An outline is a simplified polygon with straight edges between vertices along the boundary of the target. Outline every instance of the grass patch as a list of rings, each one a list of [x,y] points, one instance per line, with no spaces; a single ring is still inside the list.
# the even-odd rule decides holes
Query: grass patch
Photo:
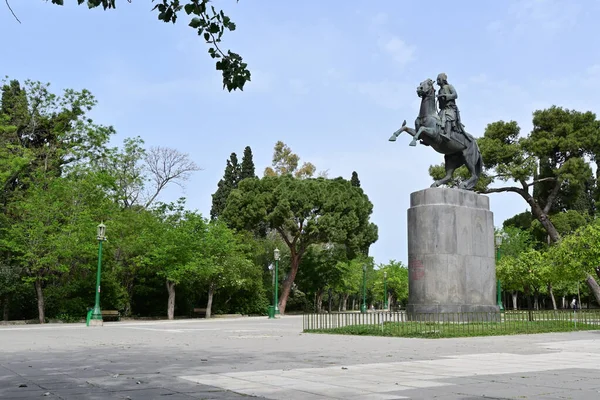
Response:
[[[578,331],[583,330],[600,330],[600,325],[596,323],[588,323],[565,321],[541,320],[543,321],[522,321],[488,322],[459,323],[443,322],[387,322],[377,325],[352,325],[338,328],[320,329],[306,329],[305,332],[310,333],[339,334],[348,335],[376,336],[422,338],[445,338],[529,334]]]

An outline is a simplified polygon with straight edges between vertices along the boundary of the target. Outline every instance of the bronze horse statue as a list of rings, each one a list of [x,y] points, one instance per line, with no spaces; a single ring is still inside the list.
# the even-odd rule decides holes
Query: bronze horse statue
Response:
[[[473,190],[481,174],[483,161],[475,138],[462,129],[453,129],[450,138],[442,137],[443,127],[436,108],[436,94],[433,80],[427,79],[417,87],[417,95],[422,98],[419,115],[415,121],[415,129],[406,126],[406,119],[403,123],[402,127],[392,134],[388,141],[395,141],[402,132],[406,132],[414,137],[409,146],[416,146],[418,140],[423,144],[431,147],[436,151],[444,155],[446,175],[441,179],[434,182],[430,187],[437,187],[451,181],[455,170],[464,164],[471,174],[470,178],[459,185],[459,189]]]

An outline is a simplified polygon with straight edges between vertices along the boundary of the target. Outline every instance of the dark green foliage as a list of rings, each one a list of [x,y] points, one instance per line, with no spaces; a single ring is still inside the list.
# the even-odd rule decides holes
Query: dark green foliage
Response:
[[[212,196],[212,205],[210,213],[211,219],[216,219],[221,215],[226,206],[227,200],[232,190],[236,188],[240,179],[241,166],[239,165],[236,153],[231,153],[229,160],[228,158],[223,178],[219,181],[217,191]]]
[[[243,154],[239,179],[240,181],[247,178],[256,178],[255,170],[255,166],[253,160],[252,150],[251,150],[250,146],[246,146]]]
[[[356,171],[353,171],[352,174],[350,182],[351,182],[352,186],[356,187],[360,187],[360,179],[359,181],[358,175]]]
[[[216,69],[222,71],[223,87],[230,91],[239,89],[243,90],[245,83],[251,80],[251,74],[240,55],[229,50],[223,52],[219,46],[225,30],[234,31],[236,27],[235,23],[221,10],[217,11],[214,6],[209,6],[210,0],[151,0],[156,3],[152,9],[158,11],[158,19],[166,23],[175,23],[182,10],[190,17],[189,27],[197,31],[198,35],[204,39],[209,46],[208,52],[212,59],[216,59]],[[87,0],[87,5],[90,9],[101,6],[105,9],[116,9],[116,0]],[[64,6],[64,0],[51,0],[52,4]],[[83,4],[86,0],[77,0],[78,5]]]
[[[534,218],[530,211],[527,210],[524,212],[516,215],[510,218],[506,219],[503,223],[503,228],[512,227],[518,228],[524,230],[528,230],[531,228],[532,222]]]
[[[279,309],[283,312],[302,259],[311,244],[332,243],[344,245],[350,255],[365,254],[372,243],[377,240],[377,227],[369,221],[373,205],[360,188],[353,187],[350,182],[341,178],[334,179],[316,178],[300,179],[287,175],[266,176],[261,179],[248,179],[240,182],[239,187],[231,192],[222,216],[233,229],[253,231],[260,222],[265,223],[269,230],[277,232],[288,247],[290,260],[290,269],[282,286]]]

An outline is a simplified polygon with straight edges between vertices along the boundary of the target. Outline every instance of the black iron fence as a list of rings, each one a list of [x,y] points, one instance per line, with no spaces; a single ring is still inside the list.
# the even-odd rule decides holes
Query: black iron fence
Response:
[[[378,311],[365,313],[353,312],[325,313],[308,313],[303,315],[303,328],[305,332],[321,332],[409,337],[414,336],[438,336],[442,337],[465,336],[495,335],[583,330],[600,330],[600,308],[589,310],[538,310],[532,311],[524,310],[499,312],[431,313],[409,314],[403,311],[393,312]]]

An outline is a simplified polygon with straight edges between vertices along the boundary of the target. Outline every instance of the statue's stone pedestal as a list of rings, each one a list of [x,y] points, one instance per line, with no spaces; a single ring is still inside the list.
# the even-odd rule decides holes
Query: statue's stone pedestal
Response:
[[[489,209],[489,198],[470,191],[448,188],[430,188],[412,193],[408,215],[409,294],[407,309],[408,319],[481,320],[496,320],[499,310],[496,300],[496,282],[493,213]],[[431,314],[444,314],[436,317]]]

